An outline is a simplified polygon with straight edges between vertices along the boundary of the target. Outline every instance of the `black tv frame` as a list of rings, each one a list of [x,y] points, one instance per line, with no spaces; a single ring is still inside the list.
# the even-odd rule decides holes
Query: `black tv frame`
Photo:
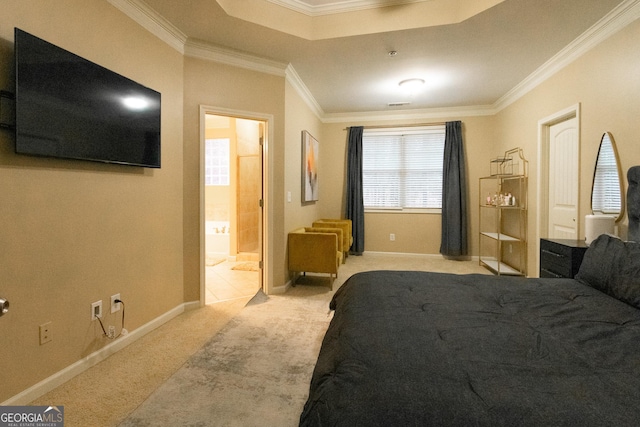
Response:
[[[152,168],[161,168],[161,94],[122,75],[15,27],[15,56],[16,74],[15,111],[16,154],[79,160]],[[124,105],[126,96],[147,102],[146,106],[138,110]]]

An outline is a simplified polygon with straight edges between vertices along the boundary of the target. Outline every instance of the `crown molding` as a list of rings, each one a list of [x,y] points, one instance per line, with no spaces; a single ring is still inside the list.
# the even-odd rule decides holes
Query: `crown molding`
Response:
[[[289,64],[286,69],[286,80],[291,84],[294,89],[303,100],[311,109],[316,116],[321,120],[326,115],[318,103],[313,96],[299,76],[293,66]]]
[[[157,37],[179,52],[184,54],[184,46],[187,40],[187,36],[171,23],[152,9],[141,0],[106,0],[111,4],[137,23]]]
[[[208,60],[255,71],[280,76],[285,76],[286,64],[216,46],[212,44],[190,39],[167,20],[152,9],[142,0],[106,0],[151,33],[184,55],[196,58]]]
[[[372,120],[391,120],[434,119],[456,116],[478,116],[495,114],[512,104],[590,50],[640,17],[640,0],[626,0],[545,63],[493,104],[467,107],[408,110],[378,111],[341,113],[325,113],[306,86],[291,64],[286,64],[223,48],[204,42],[189,40],[186,35],[149,7],[141,0],[106,0],[156,36],[184,55],[279,76],[284,76],[314,113],[324,123],[331,123]]]
[[[423,120],[436,119],[444,119],[454,117],[488,116],[495,115],[497,111],[492,105],[480,105],[477,106],[441,108],[423,109],[384,111],[374,111],[351,113],[332,113],[326,114],[320,118],[323,123],[339,123],[352,122],[375,121],[381,122],[386,121],[413,120],[419,119]]]
[[[228,65],[268,74],[284,77],[286,73],[287,64],[236,51],[215,46],[209,43],[197,41],[189,39],[184,46],[184,55],[192,57],[217,62]]]
[[[640,0],[627,0],[619,5],[590,28],[546,62],[507,93],[495,102],[494,109],[498,112],[515,102],[542,83],[573,62],[587,52],[640,17]]]

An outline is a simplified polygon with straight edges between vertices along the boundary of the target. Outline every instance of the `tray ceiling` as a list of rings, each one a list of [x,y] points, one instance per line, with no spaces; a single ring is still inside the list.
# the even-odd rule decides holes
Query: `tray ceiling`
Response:
[[[295,81],[298,91],[306,94],[309,103],[323,119],[378,114],[401,114],[456,111],[494,111],[514,99],[516,94],[530,89],[593,46],[640,16],[640,0],[504,0],[457,23],[442,25],[425,25],[399,30],[376,30],[365,34],[314,39],[275,29],[266,23],[258,24],[258,15],[275,17],[294,26],[295,20],[283,19],[289,14],[310,17],[264,0],[189,0],[125,0],[128,4],[139,2],[145,6],[145,15],[154,17],[165,28],[170,27],[186,47],[187,54],[194,57],[193,50],[214,56],[213,60],[246,59],[280,70]],[[371,27],[380,24],[391,10],[447,3],[461,4],[462,0],[429,0],[421,2],[360,11],[356,13],[374,13],[365,22]],[[256,20],[239,19],[221,5],[226,1],[231,4],[255,6]],[[397,83],[410,78],[424,79],[426,83],[420,92],[403,92]],[[341,17],[347,21],[337,27],[349,27],[355,11],[312,18]],[[303,0],[309,5],[321,6],[329,0]],[[488,5],[492,1],[474,0],[478,4]],[[271,11],[277,5],[278,13]]]

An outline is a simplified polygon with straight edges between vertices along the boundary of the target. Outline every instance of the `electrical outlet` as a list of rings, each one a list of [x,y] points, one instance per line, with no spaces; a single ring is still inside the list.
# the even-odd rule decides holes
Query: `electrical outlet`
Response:
[[[40,341],[40,345],[42,345],[51,341],[52,341],[52,330],[51,328],[52,324],[51,322],[47,322],[45,323],[40,325],[39,328]]]
[[[111,306],[110,312],[113,313],[114,313],[120,310],[121,308],[121,303],[114,302],[117,300],[121,300],[120,295],[119,293],[111,296]]]
[[[395,235],[396,234],[392,233],[389,235],[390,241],[395,241]]]
[[[95,320],[102,317],[102,299],[91,304],[91,320]]]

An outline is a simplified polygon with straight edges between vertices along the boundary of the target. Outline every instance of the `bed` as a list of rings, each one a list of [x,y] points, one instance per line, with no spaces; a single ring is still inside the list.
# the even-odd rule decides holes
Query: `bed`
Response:
[[[590,244],[576,279],[528,279],[502,276],[462,275],[410,271],[376,271],[354,274],[336,293],[329,305],[335,313],[324,339],[312,378],[309,396],[300,418],[300,426],[560,426],[639,425],[640,418],[640,244],[603,235]],[[629,239],[639,241],[637,223],[640,211],[640,167],[633,167],[628,174]]]

